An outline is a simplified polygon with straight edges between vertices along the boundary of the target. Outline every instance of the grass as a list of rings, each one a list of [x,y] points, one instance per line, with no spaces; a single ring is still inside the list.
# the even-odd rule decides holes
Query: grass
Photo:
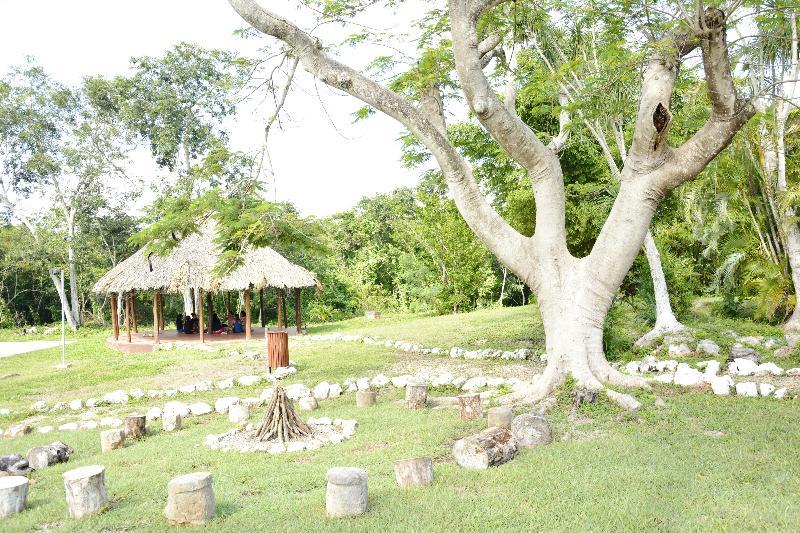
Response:
[[[163,516],[167,482],[176,475],[204,469],[213,473],[218,510],[207,528],[212,531],[407,530],[443,531],[464,530],[791,530],[800,522],[800,480],[797,475],[796,404],[792,401],[726,398],[666,386],[634,393],[644,406],[635,416],[626,415],[605,399],[574,411],[570,403],[568,386],[560,392],[556,409],[549,416],[556,440],[550,446],[521,452],[513,462],[487,471],[465,471],[452,462],[450,451],[453,440],[481,429],[486,421],[464,422],[453,409],[406,410],[399,402],[403,392],[385,389],[375,407],[357,409],[351,395],[323,402],[315,415],[358,419],[359,426],[353,439],[315,451],[275,456],[216,452],[202,445],[204,435],[226,431],[231,425],[221,416],[188,419],[179,433],[162,433],[157,426],[149,437],[110,454],[99,454],[99,430],[28,435],[15,440],[0,440],[0,454],[23,453],[32,446],[63,439],[77,450],[68,463],[34,472],[27,510],[0,523],[3,532],[53,528],[65,531],[170,530]],[[260,363],[229,356],[226,352],[172,351],[130,356],[107,350],[99,332],[89,333],[69,348],[74,367],[60,374],[52,369],[59,350],[49,350],[0,359],[0,375],[19,372],[20,376],[0,381],[0,405],[26,409],[34,399],[69,399],[120,388],[160,384],[176,378],[188,383],[209,377],[257,372]],[[483,311],[449,317],[394,317],[374,322],[355,320],[316,329],[354,332],[445,347],[455,344],[469,349],[476,340],[487,339],[485,346],[514,348],[540,342],[542,333],[534,307]],[[386,348],[339,342],[298,345],[291,349],[300,371],[292,378],[307,384],[381,372],[409,355]],[[327,520],[324,512],[325,470],[343,465],[365,467],[369,474],[369,511],[355,519]],[[61,473],[88,464],[105,464],[111,508],[100,515],[76,521],[67,517]],[[435,483],[426,489],[400,489],[394,482],[393,460],[423,455],[435,458]],[[259,387],[191,396],[208,400],[225,395],[258,395]],[[133,410],[159,404],[151,400],[130,404],[122,409]],[[716,324],[698,317],[699,325],[714,333]],[[738,323],[732,328],[747,334],[749,324]],[[655,407],[656,394],[667,402],[664,407]],[[706,433],[722,431],[721,438]]]

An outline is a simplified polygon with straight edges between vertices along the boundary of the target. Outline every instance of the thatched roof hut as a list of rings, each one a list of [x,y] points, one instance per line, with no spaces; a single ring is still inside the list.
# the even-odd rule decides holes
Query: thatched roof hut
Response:
[[[240,265],[220,275],[216,270],[222,252],[215,241],[216,225],[210,222],[198,232],[182,239],[169,254],[162,256],[148,252],[144,247],[106,273],[94,286],[94,292],[111,295],[111,311],[115,342],[119,337],[118,297],[125,295],[125,324],[129,345],[132,341],[131,322],[133,326],[133,333],[138,333],[134,301],[136,292],[153,291],[153,344],[159,344],[159,330],[163,330],[163,293],[183,293],[187,289],[196,290],[197,299],[191,300],[199,315],[199,340],[204,343],[204,293],[206,293],[208,310],[208,333],[213,332],[213,301],[210,293],[225,291],[244,291],[245,317],[245,339],[249,340],[251,333],[250,289],[259,290],[274,286],[278,291],[278,330],[283,328],[283,304],[282,291],[294,288],[296,330],[301,333],[301,317],[300,294],[303,287],[321,287],[315,274],[298,265],[293,264],[276,251],[268,247],[261,248],[247,247],[243,250],[243,259]]]
[[[146,252],[146,246],[114,267],[96,282],[93,292],[122,294],[130,291],[157,290],[180,294],[185,288],[199,288],[205,291],[235,291],[253,288],[257,290],[269,287],[284,289],[320,286],[315,274],[300,266],[292,263],[272,248],[245,248],[241,265],[222,276],[216,276],[214,270],[218,263],[221,251],[215,241],[216,231],[214,225],[207,225],[200,232],[187,236],[166,257]]]

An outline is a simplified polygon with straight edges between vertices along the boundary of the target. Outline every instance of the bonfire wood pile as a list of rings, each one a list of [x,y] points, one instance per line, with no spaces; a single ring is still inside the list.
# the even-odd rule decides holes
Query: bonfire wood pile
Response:
[[[256,436],[260,441],[266,441],[276,439],[281,443],[298,438],[311,436],[311,429],[296,413],[290,400],[282,387],[276,387],[261,424],[257,431]]]

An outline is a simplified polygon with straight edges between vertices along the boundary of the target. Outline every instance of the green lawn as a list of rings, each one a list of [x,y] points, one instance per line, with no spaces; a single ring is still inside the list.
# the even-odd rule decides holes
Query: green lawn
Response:
[[[28,531],[39,528],[70,531],[169,530],[162,513],[166,500],[166,484],[173,476],[199,470],[212,471],[218,509],[207,529],[214,531],[407,530],[443,531],[462,530],[793,530],[800,521],[798,466],[797,409],[795,401],[725,398],[666,386],[634,393],[644,404],[638,415],[628,416],[607,401],[572,411],[566,390],[560,391],[558,405],[550,416],[556,440],[548,447],[524,451],[511,463],[486,471],[465,471],[452,462],[450,451],[453,440],[482,428],[486,421],[464,422],[450,409],[407,410],[397,402],[403,393],[384,388],[376,407],[356,409],[352,395],[322,402],[315,415],[358,419],[359,427],[351,440],[315,451],[275,456],[218,452],[201,445],[205,435],[232,427],[222,415],[188,419],[179,433],[161,433],[158,423],[146,439],[109,454],[99,453],[99,430],[28,435],[16,440],[0,440],[0,454],[23,453],[32,446],[63,439],[77,450],[69,463],[34,472],[27,511],[0,522],[1,531]],[[0,382],[0,406],[25,411],[35,399],[66,400],[121,388],[160,386],[175,379],[182,383],[257,372],[262,364],[219,352],[173,351],[133,355],[118,354],[105,348],[102,332],[85,332],[69,350],[74,366],[66,372],[54,371],[58,349],[0,359],[0,375],[19,373]],[[538,347],[543,337],[535,307],[491,310],[445,317],[390,317],[373,322],[357,320],[315,328],[316,332],[345,331],[419,342],[428,346]],[[312,385],[321,380],[339,381],[346,377],[375,374],[414,356],[386,348],[339,342],[296,344],[291,351],[300,371],[287,381]],[[325,471],[332,466],[361,466],[369,472],[369,512],[355,519],[327,520],[324,512]],[[88,464],[104,464],[112,507],[101,515],[76,521],[67,517],[61,473]],[[393,460],[422,455],[435,457],[435,483],[426,489],[401,489],[394,483]],[[261,387],[209,392],[191,397],[208,400],[227,395],[258,395]],[[166,401],[144,400],[118,409],[134,411]],[[695,325],[713,331],[717,324],[699,319]],[[744,323],[733,326],[744,334],[757,332]],[[0,418],[0,428],[25,414]],[[666,407],[654,407],[656,394],[666,401]]]

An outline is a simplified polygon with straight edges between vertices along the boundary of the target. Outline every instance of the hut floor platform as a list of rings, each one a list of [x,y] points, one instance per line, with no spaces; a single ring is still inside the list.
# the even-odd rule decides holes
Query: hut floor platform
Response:
[[[154,344],[151,330],[131,334],[131,340],[130,344],[125,333],[121,331],[118,341],[112,336],[107,339],[107,345],[114,350],[126,353],[141,353],[154,351]],[[204,344],[215,344],[257,342],[265,342],[266,334],[265,328],[252,328],[250,341],[246,341],[244,333],[220,334],[205,334]],[[160,344],[174,343],[201,344],[199,334],[183,334],[173,329],[160,332],[159,339]],[[281,329],[290,336],[298,335],[295,327],[290,327]],[[279,331],[274,326],[268,331]]]

